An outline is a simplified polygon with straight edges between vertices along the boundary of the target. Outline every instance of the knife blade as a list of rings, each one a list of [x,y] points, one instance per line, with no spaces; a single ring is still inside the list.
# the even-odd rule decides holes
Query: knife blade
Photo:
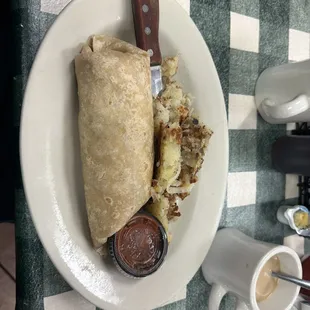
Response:
[[[163,88],[161,66],[162,61],[162,57],[159,44],[159,0],[132,0],[132,6],[136,40],[137,47],[138,47],[148,52],[150,56],[151,73],[151,77],[152,93],[153,97],[157,97]]]

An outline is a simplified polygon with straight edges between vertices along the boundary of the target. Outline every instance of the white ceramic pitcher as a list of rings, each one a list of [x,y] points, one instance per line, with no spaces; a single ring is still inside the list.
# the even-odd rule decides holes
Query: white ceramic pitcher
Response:
[[[276,124],[299,122],[310,122],[310,59],[305,61],[286,64],[266,69],[259,77],[256,84],[255,95],[255,100],[257,108],[262,117],[269,123]]]

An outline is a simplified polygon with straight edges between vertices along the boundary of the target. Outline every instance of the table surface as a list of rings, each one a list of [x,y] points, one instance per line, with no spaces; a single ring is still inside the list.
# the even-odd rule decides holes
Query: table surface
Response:
[[[297,176],[280,174],[272,169],[270,155],[272,143],[278,138],[287,134],[292,125],[271,125],[264,122],[257,113],[254,102],[254,88],[257,77],[265,68],[293,61],[298,61],[310,58],[310,0],[178,0],[190,14],[208,44],[220,77],[225,99],[228,115],[230,146],[230,156],[227,195],[220,227],[235,227],[256,239],[291,246],[301,255],[310,252],[310,242],[296,235],[287,227],[277,222],[275,214],[280,204],[295,204],[297,200]],[[43,248],[33,226],[24,194],[20,173],[17,168],[16,203],[17,309],[29,310],[44,309],[88,310],[97,308],[74,292],[57,271]],[[18,144],[20,116],[23,94],[30,69],[39,45],[47,31],[63,8],[71,0],[11,0],[14,28],[15,57],[13,82],[14,86],[15,134],[16,142]],[[160,309],[201,310],[207,309],[208,298],[210,287],[203,279],[200,269],[189,284],[177,294],[170,304]],[[221,305],[221,310],[233,309],[234,298],[227,295]]]

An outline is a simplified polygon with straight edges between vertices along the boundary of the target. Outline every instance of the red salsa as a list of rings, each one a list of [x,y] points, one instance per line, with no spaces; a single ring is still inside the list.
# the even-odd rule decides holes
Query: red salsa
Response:
[[[147,276],[156,271],[162,264],[166,255],[168,246],[167,235],[161,223],[153,216],[145,212],[140,212],[133,217],[122,229],[109,239],[109,249],[116,266],[124,273],[132,277],[139,278]]]

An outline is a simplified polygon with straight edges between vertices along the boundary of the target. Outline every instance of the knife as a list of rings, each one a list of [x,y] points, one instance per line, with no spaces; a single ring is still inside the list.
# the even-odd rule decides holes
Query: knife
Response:
[[[150,56],[151,71],[151,75],[152,93],[153,97],[157,97],[163,88],[161,68],[162,58],[159,43],[159,0],[132,0],[132,6],[136,40],[137,47],[138,47],[148,52]]]

